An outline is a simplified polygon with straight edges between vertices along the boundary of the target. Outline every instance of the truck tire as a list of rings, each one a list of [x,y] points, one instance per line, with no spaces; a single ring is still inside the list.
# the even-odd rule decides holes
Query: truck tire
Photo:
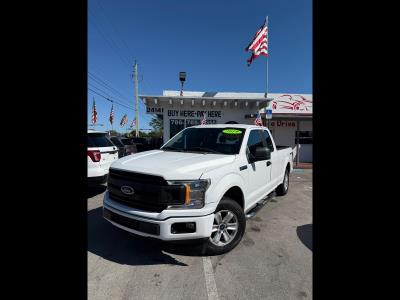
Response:
[[[224,196],[220,202],[214,214],[213,230],[210,237],[206,242],[205,249],[207,255],[217,255],[225,253],[235,248],[244,235],[246,224],[245,214],[242,208],[239,204],[228,197]]]
[[[283,181],[277,188],[276,190],[276,194],[279,196],[282,196],[287,194],[289,187],[289,173],[288,169],[286,169]]]

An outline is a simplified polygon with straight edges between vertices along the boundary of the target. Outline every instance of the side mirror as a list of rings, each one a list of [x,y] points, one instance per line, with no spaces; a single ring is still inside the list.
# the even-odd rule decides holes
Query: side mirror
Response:
[[[256,161],[269,160],[271,157],[271,153],[269,148],[265,147],[256,147],[253,155],[254,157],[254,161]]]

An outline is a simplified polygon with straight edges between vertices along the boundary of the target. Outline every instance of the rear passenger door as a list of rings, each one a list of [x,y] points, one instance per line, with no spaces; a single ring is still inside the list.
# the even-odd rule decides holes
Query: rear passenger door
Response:
[[[267,164],[267,160],[252,162],[250,162],[250,157],[255,148],[261,146],[265,146],[265,142],[263,139],[262,130],[255,129],[250,131],[246,147],[247,165],[247,169],[244,170],[243,176],[246,183],[246,188],[248,203],[248,207],[252,206],[266,195],[267,190],[269,186],[270,178],[270,168]]]
[[[283,155],[276,150],[274,148],[271,137],[267,130],[264,130],[264,139],[268,148],[270,149],[271,153],[270,177],[270,180],[271,186],[275,186],[280,179],[282,175],[282,171],[284,170],[283,163],[284,163],[283,159],[284,159]]]

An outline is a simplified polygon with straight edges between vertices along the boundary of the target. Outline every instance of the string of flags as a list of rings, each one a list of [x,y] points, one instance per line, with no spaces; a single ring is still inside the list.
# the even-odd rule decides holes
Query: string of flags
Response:
[[[97,122],[97,113],[96,106],[94,96],[93,98],[92,108],[92,112],[91,121],[92,125],[95,125]],[[114,122],[115,113],[114,115],[114,107],[112,103],[110,114],[109,117],[109,121],[112,126]],[[128,119],[127,114],[126,115],[125,113],[120,122],[120,126],[123,127],[128,123]],[[136,119],[135,117],[131,123],[130,128],[132,128],[136,127]]]
[[[91,120],[93,125],[97,122],[97,114],[95,102],[94,97],[93,99],[92,112],[92,116]]]
[[[128,121],[127,114],[125,114],[122,118],[120,122],[120,126],[123,127],[128,123]]]
[[[110,114],[109,119],[111,126],[113,123],[114,117],[114,113],[113,104],[112,105],[111,111]]]
[[[130,127],[131,128],[137,127],[136,126],[136,119],[137,118],[133,119],[131,124]]]

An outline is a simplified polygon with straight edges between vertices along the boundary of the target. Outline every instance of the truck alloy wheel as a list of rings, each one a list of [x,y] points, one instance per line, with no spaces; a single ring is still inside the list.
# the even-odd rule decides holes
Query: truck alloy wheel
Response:
[[[237,216],[233,212],[229,210],[220,210],[214,214],[214,221],[212,231],[210,238],[211,243],[217,246],[224,246],[228,244],[233,240],[237,233],[239,225]]]
[[[238,245],[244,234],[246,226],[246,222],[245,215],[242,208],[239,203],[226,196],[224,196],[221,200],[214,214],[214,220],[210,237],[206,241],[206,251],[208,255],[217,255],[225,253],[231,250]]]
[[[283,182],[277,187],[276,192],[278,196],[282,196],[287,194],[289,187],[289,172],[290,171],[286,170],[284,175]]]
[[[284,189],[287,190],[288,190],[289,182],[289,176],[288,172],[285,172],[284,180],[283,185],[284,183]]]

